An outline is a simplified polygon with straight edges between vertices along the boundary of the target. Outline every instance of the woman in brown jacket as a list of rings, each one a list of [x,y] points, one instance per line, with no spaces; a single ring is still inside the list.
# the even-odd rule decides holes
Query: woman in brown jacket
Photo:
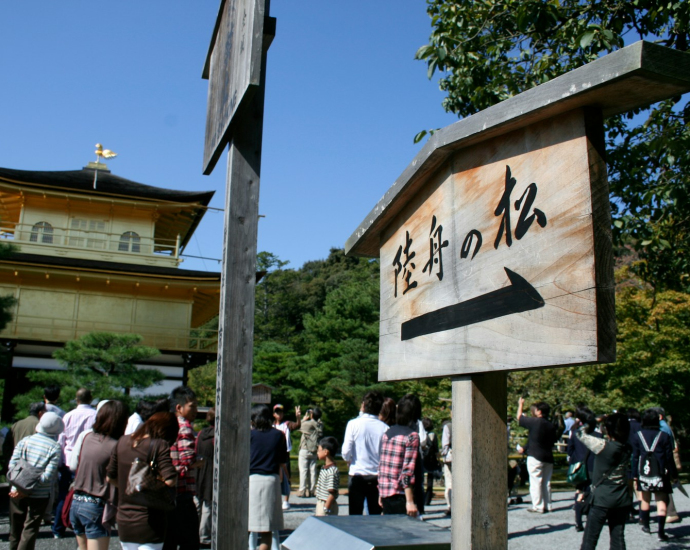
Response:
[[[168,412],[161,412],[153,415],[131,435],[123,436],[119,441],[111,457],[107,470],[108,481],[117,485],[119,492],[117,519],[119,537],[124,550],[138,550],[141,545],[147,545],[147,548],[156,549],[162,548],[167,527],[167,512],[142,506],[138,500],[126,494],[127,481],[132,464],[136,458],[149,462],[155,453],[159,476],[163,479],[168,487],[177,487],[177,472],[174,467],[170,455],[170,447],[176,441],[179,428],[176,416]]]

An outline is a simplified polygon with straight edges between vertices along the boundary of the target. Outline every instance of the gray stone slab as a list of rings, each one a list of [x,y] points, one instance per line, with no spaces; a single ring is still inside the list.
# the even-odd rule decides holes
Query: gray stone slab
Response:
[[[450,530],[406,516],[339,516],[337,517],[310,517],[283,542],[283,547],[287,550],[322,550],[327,543],[329,550],[385,550],[389,549],[404,550],[450,550],[451,542]]]

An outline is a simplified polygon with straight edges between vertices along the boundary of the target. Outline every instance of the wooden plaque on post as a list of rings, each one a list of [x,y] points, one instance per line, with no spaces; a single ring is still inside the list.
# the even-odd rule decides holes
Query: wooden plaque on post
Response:
[[[454,548],[507,548],[505,413],[507,405],[507,370],[614,361],[615,357],[615,322],[610,210],[604,156],[603,118],[690,90],[690,55],[641,41],[436,132],[346,243],[346,253],[380,257],[381,293],[379,380],[392,380],[452,376],[454,415],[453,485],[456,493],[468,498],[453,499],[452,544]]]
[[[220,8],[202,75],[209,83],[203,168],[203,173],[207,175],[211,173],[224,148],[229,142],[233,118],[240,108],[246,106],[260,85],[262,52],[262,45],[264,38],[264,20],[266,0],[221,0]]]
[[[537,367],[614,361],[615,354],[615,331],[610,231],[603,231],[595,243],[594,227],[610,228],[605,161],[593,143],[602,143],[603,125],[587,124],[591,114],[577,109],[462,150],[450,157],[383,232],[381,250],[381,313],[379,379],[383,380],[453,375]]]
[[[603,118],[688,91],[690,84],[689,54],[641,41],[436,132],[346,243],[346,252],[364,256],[381,256],[381,303],[379,380],[392,380],[459,375],[615,361],[614,290],[609,202],[604,155]]]

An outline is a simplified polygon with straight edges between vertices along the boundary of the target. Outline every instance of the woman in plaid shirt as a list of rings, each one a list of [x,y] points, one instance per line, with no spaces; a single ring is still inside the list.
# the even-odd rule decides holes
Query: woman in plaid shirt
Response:
[[[422,483],[419,449],[420,442],[418,430],[418,421],[421,416],[421,402],[415,395],[407,394],[398,402],[396,414],[396,424],[389,429],[382,437],[378,476],[378,481],[380,501],[384,514],[406,514],[415,518],[418,514],[418,510],[415,500],[415,488],[417,484]]]

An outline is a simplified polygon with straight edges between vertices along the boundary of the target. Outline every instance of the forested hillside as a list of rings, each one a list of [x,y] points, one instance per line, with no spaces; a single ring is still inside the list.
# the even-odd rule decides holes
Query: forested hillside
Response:
[[[299,269],[290,269],[274,255],[262,251],[258,258],[258,269],[268,271],[256,289],[254,380],[274,387],[273,401],[283,403],[291,419],[294,405],[322,407],[327,431],[341,438],[347,419],[356,416],[364,390],[376,387],[396,399],[409,391],[416,392],[422,400],[425,414],[438,422],[449,417],[450,379],[378,384],[377,379],[379,301],[379,261],[348,257],[339,249],[332,249],[327,259],[309,262]],[[574,408],[577,403],[585,402],[598,412],[608,412],[625,407],[664,406],[672,415],[680,436],[690,424],[690,412],[685,405],[687,389],[690,385],[690,294],[671,291],[656,291],[628,276],[628,267],[619,272],[620,287],[617,293],[618,359],[615,364],[515,372],[509,374],[509,412],[514,414],[519,395],[526,395],[529,402],[545,399],[557,413]],[[215,363],[191,372],[190,383],[199,394],[202,405],[215,403]]]

